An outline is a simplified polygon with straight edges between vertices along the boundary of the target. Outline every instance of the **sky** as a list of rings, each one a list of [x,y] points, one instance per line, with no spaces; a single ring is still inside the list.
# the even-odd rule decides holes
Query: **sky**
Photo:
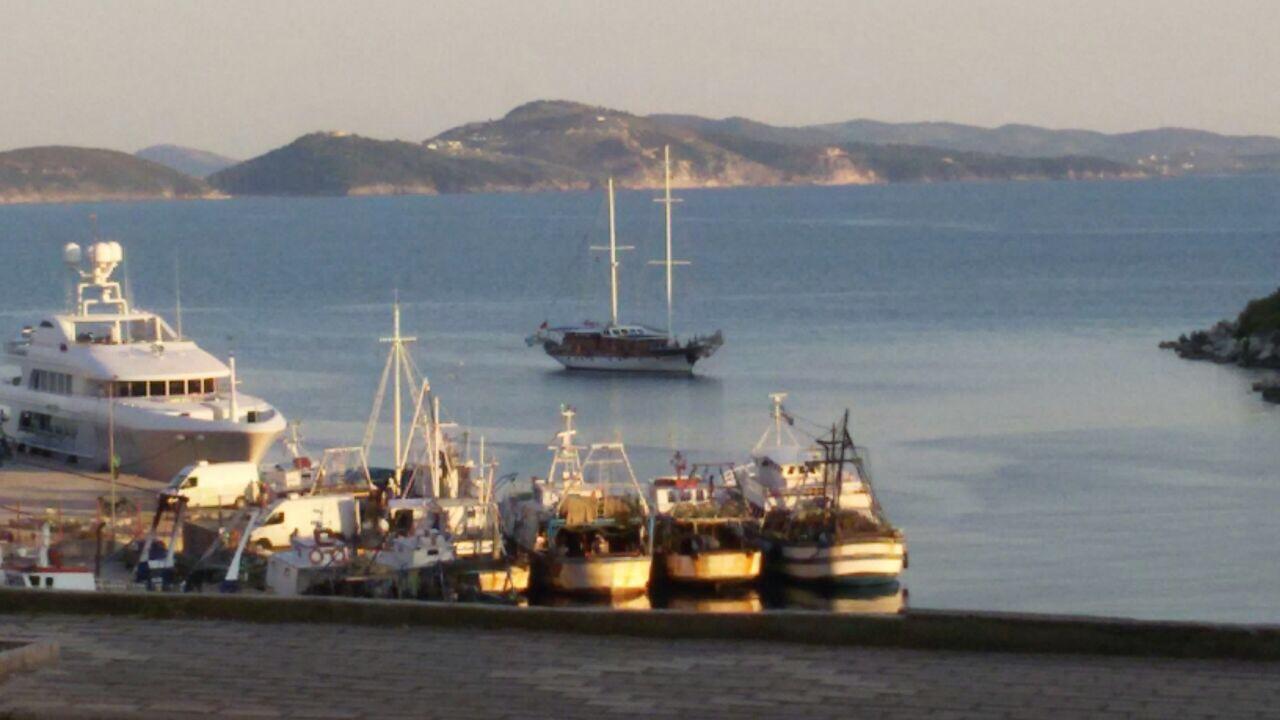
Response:
[[[379,138],[421,140],[461,123],[499,117],[521,102],[544,98],[571,99],[640,113],[673,112],[746,117],[784,126],[865,118],[893,121],[942,120],[992,126],[1014,122],[1115,132],[1162,126],[1192,127],[1234,134],[1280,134],[1280,3],[1275,0],[847,0],[840,1],[564,0],[353,2],[299,1],[0,0],[0,150],[53,143],[134,150],[156,143],[183,144],[246,159],[310,131],[343,130]]]

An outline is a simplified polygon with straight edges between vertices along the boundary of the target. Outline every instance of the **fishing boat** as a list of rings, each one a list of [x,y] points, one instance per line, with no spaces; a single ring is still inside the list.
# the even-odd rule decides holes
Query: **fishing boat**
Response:
[[[0,419],[4,433],[21,449],[108,470],[112,456],[117,470],[167,482],[179,470],[198,461],[257,463],[286,426],[285,418],[266,401],[238,392],[234,358],[226,365],[182,335],[158,315],[134,308],[113,275],[125,257],[119,243],[102,241],[83,249],[74,242],[65,246],[62,256],[77,278],[74,307],[68,312],[48,315],[5,344],[0,366],[8,369],[0,386]]]
[[[6,558],[0,552],[0,579],[5,587],[50,590],[93,591],[97,589],[94,573],[89,567],[64,565],[52,547],[50,524],[46,522],[42,525],[40,538],[33,557],[18,555]]]
[[[567,489],[579,485],[582,480],[582,447],[575,443],[577,431],[574,426],[575,410],[564,404],[560,410],[563,426],[546,449],[552,451],[552,460],[546,478],[534,477],[522,484],[513,477],[508,477],[499,482],[494,494],[498,500],[502,531],[506,544],[518,554],[529,556],[546,550],[548,528]]]
[[[591,250],[608,251],[611,301],[609,322],[588,321],[577,325],[552,326],[545,322],[525,340],[529,346],[541,346],[547,354],[568,369],[625,372],[691,373],[696,363],[714,354],[725,341],[721,332],[681,339],[675,334],[673,323],[674,267],[690,263],[673,258],[672,231],[672,207],[679,200],[671,196],[670,146],[665,148],[665,196],[657,200],[666,206],[666,259],[650,263],[665,266],[667,322],[664,330],[640,324],[628,324],[619,322],[618,282],[619,252],[635,248],[617,245],[616,220],[613,178],[607,181],[609,229],[608,247],[595,247]]]
[[[793,501],[765,514],[763,532],[770,552],[768,560],[782,576],[792,580],[837,585],[873,585],[895,582],[908,563],[904,534],[887,520],[875,495],[862,453],[849,435],[847,410],[841,422],[831,428],[830,435],[817,440],[824,454],[819,466],[822,478],[822,493],[815,495],[806,491]],[[846,481],[862,484],[871,499],[870,507],[844,507],[842,486]]]
[[[651,481],[652,506],[656,515],[654,534],[654,578],[677,584],[715,587],[753,582],[760,576],[762,555],[759,542],[760,521],[737,493],[732,481],[732,465],[701,466],[694,464],[686,474],[683,457],[678,452],[674,461],[675,475],[656,478]],[[721,486],[715,487],[717,475]]]
[[[565,593],[616,596],[642,594],[648,586],[652,567],[652,530],[648,505],[636,480],[623,443],[592,443],[577,480],[566,486],[547,525],[543,549],[534,552],[535,570],[546,589]]]
[[[787,393],[774,393],[770,395],[772,403],[771,421],[752,450],[750,464],[735,469],[735,478],[748,502],[762,512],[780,509],[793,509],[798,505],[821,499],[830,489],[825,481],[825,463],[822,446],[813,442],[802,442],[792,429],[798,419],[783,406]],[[840,492],[840,506],[847,510],[870,510],[874,503],[869,487],[858,474],[844,477]]]

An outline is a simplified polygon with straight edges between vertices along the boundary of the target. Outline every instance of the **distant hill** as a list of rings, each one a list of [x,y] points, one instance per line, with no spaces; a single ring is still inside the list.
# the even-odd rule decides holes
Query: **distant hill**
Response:
[[[47,146],[0,152],[0,203],[113,201],[118,200],[187,199],[218,197],[218,193],[204,182],[161,165],[113,150],[62,146]]]
[[[854,143],[882,145],[923,145],[953,150],[1025,157],[1092,156],[1140,166],[1154,174],[1229,173],[1280,171],[1280,138],[1263,136],[1227,136],[1199,130],[1165,128],[1115,134],[1083,130],[1057,130],[1027,125],[1011,124],[993,128],[942,122],[896,123],[864,120],[795,127],[778,127],[741,118],[712,119],[690,115],[652,115],[653,121],[702,133],[728,134],[749,139],[799,145]]]
[[[330,132],[305,135],[288,145],[214,174],[208,179],[213,185],[229,193],[241,195],[343,195],[420,194],[565,188],[587,186],[580,177],[529,159],[492,155],[439,153],[424,144],[373,139],[342,133]]]
[[[702,127],[567,101],[538,101],[519,106],[500,119],[463,125],[420,143],[378,140],[341,133],[313,133],[279,149],[211,175],[209,182],[230,194],[329,195],[432,193],[520,190],[577,189],[599,186],[611,176],[623,187],[657,187],[663,182],[662,146],[672,146],[674,184],[685,187],[851,184],[989,179],[1139,177],[1147,173],[1132,165],[1095,157],[1026,158],[924,147],[843,142],[794,142],[772,136],[769,126],[756,124],[759,134],[713,125]]]
[[[171,144],[160,144],[145,148],[136,152],[134,156],[166,166],[193,177],[204,178],[216,172],[239,162],[238,160],[207,151]]]

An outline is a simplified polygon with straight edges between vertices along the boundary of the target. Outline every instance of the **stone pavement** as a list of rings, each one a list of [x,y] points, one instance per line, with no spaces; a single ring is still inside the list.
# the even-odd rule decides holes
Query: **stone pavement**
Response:
[[[285,718],[589,718],[593,720],[640,717],[727,718],[787,717],[822,718],[1259,718],[1280,716],[1280,665],[1248,662],[1044,655],[992,654],[725,641],[669,641],[531,632],[166,620],[84,616],[0,614],[0,636],[56,640],[62,647],[60,664],[14,677],[0,687],[0,718],[175,718],[199,716]]]

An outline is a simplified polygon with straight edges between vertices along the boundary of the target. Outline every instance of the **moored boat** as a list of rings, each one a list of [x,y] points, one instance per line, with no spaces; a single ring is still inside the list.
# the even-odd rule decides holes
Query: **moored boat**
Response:
[[[817,495],[806,493],[794,502],[772,510],[765,516],[763,533],[770,547],[769,561],[777,572],[790,580],[837,585],[874,585],[894,582],[907,566],[905,535],[886,518],[874,493],[863,457],[848,431],[848,412],[840,424],[833,427],[829,437],[818,440],[824,454],[820,464],[823,491]],[[843,507],[842,484],[847,481],[860,483],[871,500],[870,507]]]
[[[754,582],[760,574],[762,554],[759,542],[760,521],[751,512],[731,484],[729,466],[707,467],[694,466],[685,475],[683,461],[677,453],[676,475],[654,479],[651,484],[652,506],[656,515],[654,532],[655,578],[672,583],[713,587]],[[715,485],[717,470],[721,481],[719,489]]]
[[[649,509],[637,482],[622,443],[599,443],[591,446],[578,481],[566,487],[547,525],[543,547],[534,553],[535,569],[543,586],[552,591],[574,594],[625,595],[641,594],[647,589],[652,568],[652,547]]]
[[[690,263],[672,258],[672,206],[680,200],[671,197],[670,147],[665,148],[665,196],[656,201],[666,205],[666,251],[664,260],[651,262],[665,267],[667,320],[665,331],[640,324],[623,324],[619,322],[618,297],[618,252],[635,248],[617,245],[613,179],[609,179],[607,186],[609,217],[609,246],[591,249],[609,252],[611,311],[609,323],[586,322],[576,325],[552,326],[545,322],[526,341],[529,346],[541,346],[547,354],[567,369],[624,372],[691,373],[696,363],[713,355],[724,342],[720,330],[708,335],[698,335],[682,339],[675,334],[673,323],[673,267]]]
[[[11,368],[0,388],[0,418],[4,432],[21,449],[55,456],[96,468],[107,469],[113,456],[120,471],[166,481],[179,470],[203,459],[212,462],[244,461],[256,464],[287,425],[281,414],[266,401],[238,392],[234,360],[225,365],[174,329],[158,315],[134,308],[112,275],[124,258],[119,242],[96,242],[84,252],[76,243],[64,247],[64,260],[78,278],[72,311],[47,316],[6,344],[0,364]]]

